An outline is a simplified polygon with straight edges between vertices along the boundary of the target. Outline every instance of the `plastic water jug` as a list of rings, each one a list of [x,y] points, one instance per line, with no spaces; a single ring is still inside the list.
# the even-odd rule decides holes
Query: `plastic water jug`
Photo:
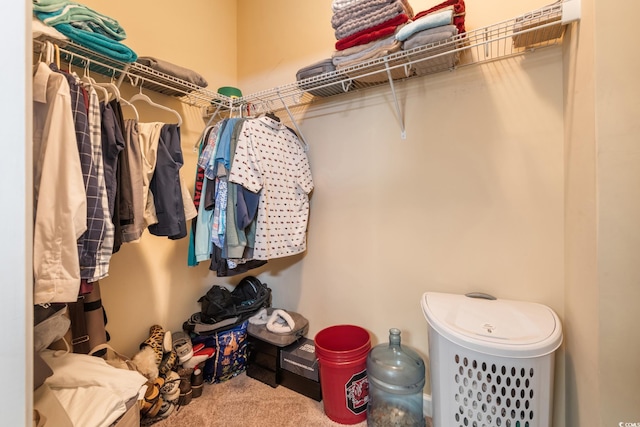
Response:
[[[410,348],[401,346],[401,333],[399,329],[393,328],[389,330],[389,343],[381,344],[372,348],[367,357],[367,373],[369,381],[369,401],[367,409],[367,427],[389,427],[393,426],[412,427],[425,427],[425,421],[423,410],[423,397],[422,393],[425,382],[425,364],[419,354]]]

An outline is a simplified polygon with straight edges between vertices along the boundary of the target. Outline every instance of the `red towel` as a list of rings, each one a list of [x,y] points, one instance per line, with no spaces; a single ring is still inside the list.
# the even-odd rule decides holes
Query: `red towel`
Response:
[[[466,32],[465,27],[465,19],[466,9],[465,5],[464,0],[447,0],[427,10],[422,11],[415,15],[413,19],[414,21],[428,14],[439,10],[449,6],[453,6],[453,23],[458,29],[459,34]]]
[[[400,14],[389,20],[367,29],[358,32],[348,37],[338,40],[335,45],[336,51],[344,50],[350,47],[356,46],[368,43],[383,37],[393,34],[398,26],[406,23],[409,19],[406,14]]]

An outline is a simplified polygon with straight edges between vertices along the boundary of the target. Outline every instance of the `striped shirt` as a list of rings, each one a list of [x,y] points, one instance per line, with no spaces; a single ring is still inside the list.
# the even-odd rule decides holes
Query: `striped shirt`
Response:
[[[109,264],[113,249],[114,235],[114,227],[110,215],[107,196],[102,155],[100,102],[97,93],[90,85],[86,85],[85,87],[89,93],[89,125],[93,160],[96,167],[98,184],[98,198],[100,198],[103,215],[105,219],[101,243],[98,250],[96,267],[94,275],[89,281],[93,282],[108,276]]]

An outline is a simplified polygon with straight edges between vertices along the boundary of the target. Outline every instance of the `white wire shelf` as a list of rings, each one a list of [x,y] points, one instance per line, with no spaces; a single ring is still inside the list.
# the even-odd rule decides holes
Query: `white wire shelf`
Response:
[[[136,62],[130,63],[121,62],[93,51],[69,40],[63,40],[48,38],[34,39],[34,52],[39,53],[44,49],[45,42],[49,41],[59,47],[61,62],[70,64],[71,68],[75,67],[78,73],[83,73],[85,69],[92,73],[96,73],[113,79],[119,86],[126,79],[131,85],[166,95],[178,98],[183,102],[187,104],[204,108],[209,107],[213,103],[218,103],[228,106],[232,105],[231,99],[227,97],[192,83],[158,71],[154,69]]]
[[[563,21],[563,2],[558,2],[526,14],[495,24],[458,35],[443,41],[417,47],[410,50],[402,51],[285,85],[250,94],[236,100],[235,103],[250,105],[252,112],[267,111],[311,103],[317,100],[371,87],[431,74],[518,55],[533,50],[555,45],[560,42],[568,22]]]
[[[396,111],[404,138],[404,121],[395,94],[394,82],[523,54],[529,51],[555,45],[561,42],[566,27],[570,22],[579,19],[580,0],[563,0],[509,20],[460,34],[446,40],[402,51],[292,83],[249,94],[239,98],[231,98],[137,63],[124,63],[99,54],[70,41],[49,39],[60,47],[62,61],[82,69],[86,69],[114,79],[119,86],[125,79],[134,86],[179,98],[182,102],[203,108],[205,116],[210,116],[216,112],[233,109],[248,111],[252,114],[286,109],[293,121],[289,107],[304,105],[330,97],[385,84],[389,84],[394,96]],[[41,52],[44,40],[34,40],[34,51]],[[574,9],[567,7],[569,3]]]

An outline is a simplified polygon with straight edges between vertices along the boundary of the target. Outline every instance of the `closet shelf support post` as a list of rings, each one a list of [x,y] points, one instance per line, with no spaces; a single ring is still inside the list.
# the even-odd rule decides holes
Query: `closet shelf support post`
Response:
[[[390,86],[391,91],[393,96],[397,119],[399,123],[401,130],[401,139],[406,139],[406,131],[404,121],[404,117],[401,111],[397,97],[396,91],[388,61],[388,58],[385,57],[384,61],[388,79]]]
[[[123,68],[116,82],[116,87],[120,88],[123,81],[128,72],[129,67],[130,69],[130,64],[127,63]]]
[[[308,151],[308,145],[306,140],[300,129],[287,104],[282,97],[282,96],[278,90],[277,92],[278,98],[279,98],[284,107],[287,112],[290,119],[295,128],[304,147],[304,152]]]

